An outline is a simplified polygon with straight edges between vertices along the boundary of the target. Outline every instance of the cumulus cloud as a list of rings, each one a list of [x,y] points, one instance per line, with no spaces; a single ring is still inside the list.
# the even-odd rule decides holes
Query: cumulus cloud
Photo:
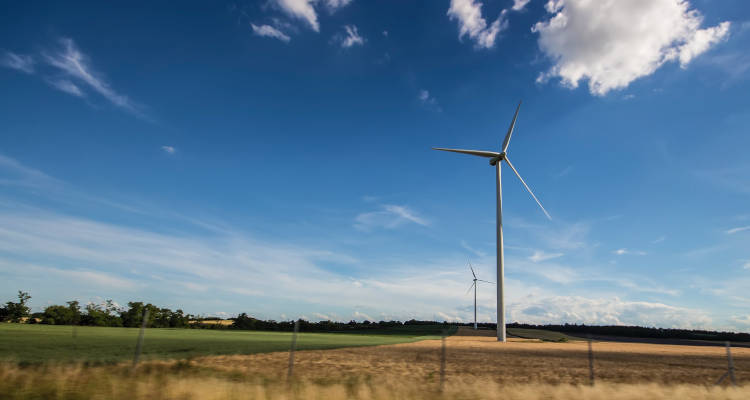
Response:
[[[144,116],[140,108],[127,97],[115,91],[105,79],[91,68],[88,57],[80,51],[73,40],[68,38],[60,39],[61,48],[54,52],[50,53],[44,53],[44,57],[47,63],[52,66],[71,79],[85,84],[91,89],[98,93],[113,104],[119,107],[139,116]],[[54,85],[59,89],[71,94],[79,96],[75,93],[81,91],[78,88],[74,89],[72,84]],[[61,80],[58,82],[65,82],[65,80]]]
[[[290,42],[290,37],[278,29],[272,26],[268,25],[261,25],[259,26],[251,23],[251,27],[254,34],[259,36],[266,37],[274,38],[280,40],[284,42]]]
[[[707,313],[698,310],[672,306],[660,303],[636,301],[625,301],[618,298],[602,299],[593,299],[576,296],[555,296],[527,302],[514,303],[509,306],[509,320],[535,324],[563,323],[654,326],[676,328],[705,328],[711,326],[711,319]]]
[[[498,18],[488,26],[486,21],[481,14],[482,2],[474,0],[451,0],[450,6],[447,14],[451,20],[457,20],[459,24],[459,40],[467,35],[475,42],[477,48],[492,48],[499,32],[506,29],[508,25],[505,15],[508,10],[503,10]]]
[[[316,0],[276,0],[279,7],[288,15],[292,17],[306,21],[314,31],[319,32],[319,24],[317,14],[313,6]]]
[[[34,60],[32,56],[28,55],[17,54],[12,52],[6,52],[0,60],[0,65],[23,72],[27,74],[31,74],[34,73]]]
[[[553,67],[539,76],[538,81],[543,82],[554,77],[560,78],[563,84],[571,88],[576,88],[581,80],[588,80],[589,91],[595,95],[604,95],[613,90],[625,88],[636,79],[650,75],[665,63],[671,61],[678,61],[683,68],[692,60],[728,35],[730,22],[722,22],[717,26],[701,29],[703,18],[699,12],[691,9],[687,0],[652,0],[635,2],[619,1],[551,0],[546,3],[546,10],[552,15],[548,20],[537,22],[531,30],[539,34],[539,47],[553,62]]]
[[[344,25],[345,32],[343,35],[339,34],[333,39],[340,44],[342,48],[350,48],[354,46],[359,46],[363,45],[365,41],[363,37],[359,33],[357,27],[353,25]]]
[[[382,210],[362,213],[356,216],[354,225],[357,229],[365,231],[370,231],[375,228],[393,229],[407,223],[413,223],[424,226],[430,225],[428,221],[420,216],[413,210],[408,207],[399,205],[383,205]]]

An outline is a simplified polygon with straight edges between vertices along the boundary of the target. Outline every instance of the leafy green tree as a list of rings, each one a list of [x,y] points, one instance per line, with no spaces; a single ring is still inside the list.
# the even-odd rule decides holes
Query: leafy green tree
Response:
[[[86,312],[83,316],[83,325],[119,327],[123,326],[122,320],[120,316],[121,311],[112,300],[108,300],[102,305],[90,303],[85,306]]]
[[[30,313],[30,309],[27,305],[27,302],[32,298],[28,293],[18,290],[18,302],[7,302],[5,307],[0,310],[0,320],[15,322],[20,322],[24,317],[28,317]]]
[[[146,327],[154,327],[156,320],[163,321],[163,318],[161,314],[161,309],[149,303],[144,305],[142,302],[128,302],[128,310],[121,311],[120,315],[124,327],[140,327],[143,322],[143,318],[145,310],[148,309],[149,313]]]
[[[68,301],[67,306],[57,305],[47,306],[43,312],[42,323],[54,325],[77,325],[81,323],[82,315],[81,316],[80,306],[78,301]]]

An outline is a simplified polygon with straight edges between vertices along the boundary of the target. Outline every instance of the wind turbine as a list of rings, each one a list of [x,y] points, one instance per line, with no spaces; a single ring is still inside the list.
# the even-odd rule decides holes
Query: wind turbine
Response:
[[[496,171],[496,207],[497,213],[496,236],[497,264],[497,310],[498,314],[497,329],[497,339],[502,342],[506,342],[506,334],[504,300],[504,264],[503,241],[502,218],[502,193],[501,170],[501,164],[504,160],[513,171],[550,221],[551,217],[536,197],[509,160],[507,156],[507,150],[521,105],[520,101],[506,135],[501,146],[501,152],[456,149],[440,148],[432,148],[435,150],[445,151],[465,154],[489,158],[489,164],[495,167]]]
[[[473,283],[467,291],[467,294],[473,287],[474,291],[474,330],[477,330],[477,281],[493,284],[495,283],[484,280],[478,279],[473,268],[469,262],[469,264],[473,277]]]

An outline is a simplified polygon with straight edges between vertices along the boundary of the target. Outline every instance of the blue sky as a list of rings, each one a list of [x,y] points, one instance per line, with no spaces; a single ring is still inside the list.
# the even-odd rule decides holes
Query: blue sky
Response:
[[[519,99],[524,101],[508,155],[553,217],[549,222],[508,169],[504,175],[507,310],[510,321],[537,323],[575,322],[750,330],[750,161],[746,152],[750,144],[750,7],[745,0],[620,2],[483,0],[365,2],[361,0],[270,0],[259,2],[188,2],[178,5],[113,5],[96,2],[6,5],[0,21],[0,295],[9,301],[19,288],[31,292],[34,309],[76,298],[83,302],[143,300],[197,314],[229,316],[244,311],[262,318],[470,320],[471,310],[469,259],[484,279],[494,281],[494,171],[484,159],[432,151],[433,146],[497,150]],[[479,286],[480,320],[494,322],[494,287]]]

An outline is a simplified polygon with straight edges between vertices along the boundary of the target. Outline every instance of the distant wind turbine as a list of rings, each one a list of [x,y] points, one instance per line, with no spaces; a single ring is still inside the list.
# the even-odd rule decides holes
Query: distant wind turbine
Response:
[[[513,171],[550,221],[551,217],[511,163],[507,156],[507,150],[521,105],[520,101],[501,147],[501,152],[456,149],[438,148],[432,148],[435,150],[446,151],[472,155],[481,157],[490,158],[489,163],[496,168],[496,194],[497,202],[496,206],[497,212],[497,234],[496,238],[497,256],[497,311],[498,315],[497,328],[497,339],[502,342],[506,342],[506,334],[504,300],[504,264],[503,241],[502,218],[502,199],[501,164],[504,160]]]
[[[477,330],[477,282],[483,282],[493,284],[495,283],[487,281],[486,280],[478,279],[473,268],[469,262],[469,264],[473,277],[473,283],[467,291],[467,294],[473,287],[474,291],[474,330]]]

